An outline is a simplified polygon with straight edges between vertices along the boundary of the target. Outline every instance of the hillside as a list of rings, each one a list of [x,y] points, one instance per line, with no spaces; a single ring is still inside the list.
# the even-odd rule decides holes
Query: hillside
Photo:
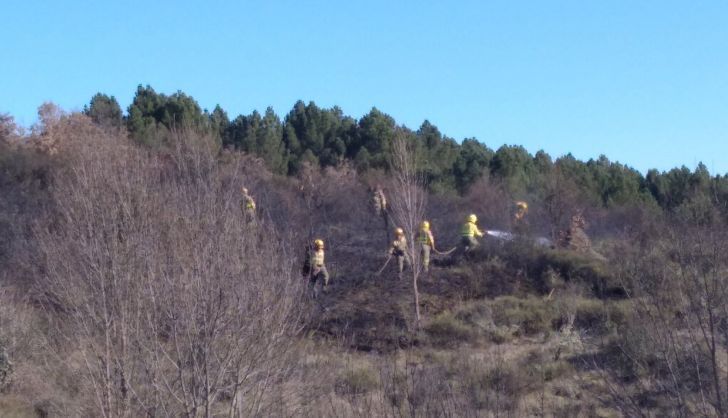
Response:
[[[372,135],[382,147],[381,165],[360,165],[358,158],[339,158],[335,164],[302,161],[291,170],[277,170],[261,152],[224,144],[219,132],[170,126],[141,139],[119,121],[109,125],[91,109],[84,114],[43,113],[40,125],[23,135],[4,117],[0,140],[0,415],[5,416],[601,416],[726,416],[728,409],[728,307],[725,179],[702,170],[677,170],[645,177],[605,160],[583,163],[567,158],[554,162],[542,155],[507,158],[515,148],[500,150],[466,182],[450,167],[440,179],[429,171],[438,154],[421,135],[393,125],[390,134]],[[440,252],[459,246],[462,226],[469,214],[477,214],[479,227],[496,233],[481,238],[478,248],[434,256],[429,274],[421,271],[416,236],[421,221],[429,220]],[[331,285],[314,300],[301,273],[305,250],[315,238],[324,240]],[[404,228],[415,263],[398,277],[394,260],[383,267],[396,225]],[[391,201],[386,223],[374,213],[370,196],[379,184]],[[530,208],[523,224],[513,221],[514,200],[527,200]],[[248,216],[241,191],[244,186],[257,203],[254,216]],[[369,122],[351,120],[356,139]],[[456,151],[462,155],[476,145],[461,144]]]

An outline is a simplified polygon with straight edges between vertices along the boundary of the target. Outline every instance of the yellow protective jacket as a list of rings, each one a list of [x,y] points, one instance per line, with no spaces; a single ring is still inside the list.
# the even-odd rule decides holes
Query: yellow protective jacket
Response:
[[[405,237],[401,236],[393,241],[392,246],[390,250],[390,254],[399,255],[399,254],[403,254],[406,252],[407,246],[407,241]]]
[[[377,190],[374,194],[372,200],[376,209],[378,210],[382,210],[387,208],[387,203],[386,198],[381,190]]]
[[[431,231],[429,230],[420,229],[419,235],[418,238],[418,242],[423,245],[434,246],[434,238]]]
[[[520,210],[520,209],[515,213],[514,218],[516,221],[520,221],[524,219],[526,215],[527,212],[524,210]]]
[[[320,267],[324,265],[324,262],[325,254],[323,249],[319,249],[314,251],[312,257],[312,263],[311,263],[313,267]]]
[[[478,228],[474,223],[468,222],[463,225],[461,232],[461,236],[466,237],[475,237],[473,236],[482,237],[484,234]]]
[[[250,210],[255,210],[256,206],[254,200],[249,196],[245,196],[242,203],[244,204],[245,209]]]

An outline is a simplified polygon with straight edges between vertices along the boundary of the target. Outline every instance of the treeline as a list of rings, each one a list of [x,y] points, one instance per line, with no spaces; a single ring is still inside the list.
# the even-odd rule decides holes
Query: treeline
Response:
[[[416,131],[400,125],[390,116],[375,108],[358,120],[344,114],[340,108],[322,109],[314,103],[298,101],[282,119],[270,107],[262,114],[256,111],[232,118],[218,105],[211,112],[202,108],[193,98],[182,92],[167,95],[158,93],[150,86],[139,86],[125,116],[115,97],[102,94],[94,95],[84,112],[97,123],[113,129],[126,129],[131,137],[139,143],[154,147],[162,145],[172,130],[180,127],[193,128],[215,137],[223,146],[259,156],[275,174],[296,175],[305,163],[323,167],[351,163],[361,172],[372,170],[388,170],[391,144],[396,135],[405,135],[417,144],[418,160],[431,191],[438,193],[464,193],[479,179],[485,176],[502,181],[509,193],[516,197],[548,200],[550,195],[565,187],[574,189],[584,204],[605,207],[645,204],[658,206],[664,209],[691,212],[691,216],[709,216],[703,212],[717,206],[724,210],[723,204],[728,198],[728,177],[712,176],[702,163],[694,171],[683,166],[666,172],[650,171],[645,176],[636,170],[602,156],[585,162],[568,155],[554,159],[543,150],[531,155],[524,147],[505,145],[495,150],[473,138],[466,138],[461,143],[441,133],[438,128],[426,119]]]

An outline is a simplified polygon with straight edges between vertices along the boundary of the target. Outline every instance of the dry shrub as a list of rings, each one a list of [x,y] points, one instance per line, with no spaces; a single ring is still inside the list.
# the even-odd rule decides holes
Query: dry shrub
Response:
[[[575,298],[568,301],[571,310],[573,308],[574,317],[574,321],[573,325],[591,335],[600,335],[608,333],[616,327],[625,325],[630,314],[631,305],[629,302],[615,301],[602,301],[593,299],[579,298]]]
[[[492,310],[486,301],[474,301],[460,306],[455,315],[456,318],[464,322],[480,329],[488,329],[494,327]]]
[[[13,396],[2,396],[0,399],[0,410],[5,418],[35,418],[42,414],[27,404],[24,399]]]
[[[219,413],[256,415],[272,401],[267,389],[290,373],[292,336],[296,333],[298,284],[289,255],[278,243],[273,226],[260,223],[246,224],[239,207],[238,194],[242,169],[239,162],[218,163],[215,142],[190,132],[178,132],[168,154],[153,154],[101,131],[75,130],[61,151],[66,166],[55,175],[52,194],[56,212],[35,227],[35,238],[41,244],[38,259],[39,295],[49,313],[50,335],[56,342],[55,350],[61,359],[77,355],[81,361],[78,371],[88,384],[93,403],[71,409],[72,415],[120,416],[141,415],[208,416]]]
[[[728,334],[725,325],[728,321],[728,264],[724,255],[728,249],[728,238],[724,223],[707,224],[681,223],[679,219],[674,219],[671,225],[664,225],[662,235],[647,246],[625,244],[620,250],[619,277],[628,289],[634,312],[617,331],[616,338],[600,345],[602,355],[593,361],[609,384],[611,399],[625,414],[633,414],[645,408],[668,410],[680,415],[725,416],[728,410]]]
[[[527,298],[523,299],[510,296],[496,298],[492,303],[493,317],[496,326],[516,327],[517,331],[520,335],[531,336],[539,334],[549,334],[553,329],[559,318],[559,314],[553,305],[546,303],[541,298]]]
[[[365,188],[359,179],[357,171],[345,163],[337,167],[327,167],[316,181],[319,185],[320,199],[320,207],[315,209],[322,211],[322,224],[337,223],[347,225],[354,225],[361,224],[362,215],[368,212],[370,208],[366,205],[369,201]]]
[[[8,386],[2,391],[12,395],[13,404],[17,404],[18,409],[36,411],[40,415],[45,414],[68,415],[67,408],[69,399],[73,398],[80,402],[84,396],[84,383],[73,375],[62,361],[48,350],[50,342],[47,337],[47,323],[44,319],[44,315],[29,303],[26,292],[14,286],[6,286],[0,289],[0,346],[11,365]],[[17,407],[7,404],[6,409],[0,408],[2,415],[11,414]]]
[[[542,198],[540,204],[531,206],[536,210],[532,210],[529,216],[531,219],[536,218],[537,222],[541,223],[543,229],[547,229],[551,239],[555,240],[558,236],[559,231],[564,230],[568,225],[569,220],[574,213],[579,209],[583,209],[585,204],[588,199],[580,192],[580,188],[572,177],[557,166],[541,179]]]
[[[468,193],[464,198],[464,202],[467,209],[458,213],[456,218],[458,224],[462,224],[469,213],[473,213],[478,214],[480,229],[497,229],[506,230],[510,225],[510,221],[512,205],[512,200],[509,196],[504,183],[498,180],[485,176],[480,179],[470,188]]]
[[[553,289],[558,289],[567,284],[571,285],[575,284],[589,290],[592,296],[599,298],[624,298],[626,290],[622,281],[618,280],[609,264],[588,254],[582,254],[572,251],[547,248],[525,240],[515,240],[508,242],[491,241],[475,251],[471,260],[478,266],[473,268],[487,268],[490,272],[484,275],[497,282],[491,284],[492,291],[489,296],[517,293],[516,285],[521,287],[520,292],[538,292],[547,294]]]
[[[450,312],[444,312],[433,318],[424,328],[432,344],[436,346],[452,346],[473,340],[477,335],[473,329],[463,322]]]
[[[588,255],[580,254],[572,251],[558,250],[544,250],[537,253],[532,266],[535,276],[550,269],[557,272],[561,278],[568,282],[573,282],[582,284],[591,290],[593,296],[602,298],[607,297],[622,297],[625,291],[624,287],[616,279],[605,262]]]
[[[336,167],[328,167],[323,170],[304,163],[295,180],[277,179],[267,187],[266,192],[270,197],[264,202],[275,215],[271,220],[283,230],[291,233],[288,237],[300,260],[305,251],[303,246],[310,245],[313,239],[321,238],[325,241],[327,249],[327,267],[332,278],[331,284],[335,286],[349,280],[362,280],[372,273],[364,257],[372,256],[374,247],[371,229],[372,214],[368,205],[369,197],[356,172],[346,164]],[[381,235],[381,227],[377,230]]]
[[[379,376],[375,371],[368,367],[358,367],[345,370],[338,379],[336,386],[337,393],[347,396],[363,395],[377,388],[379,384]]]
[[[469,267],[471,274],[465,276],[466,289],[468,290],[467,296],[472,297],[494,297],[516,293],[517,289],[523,281],[525,272],[520,266],[509,265],[507,261],[500,257],[494,247],[489,245],[483,245],[472,253],[471,261],[473,265]]]
[[[26,287],[29,280],[27,255],[35,252],[35,243],[28,239],[30,222],[40,217],[49,203],[48,195],[49,173],[52,166],[52,158],[25,144],[5,144],[0,142],[0,277],[6,285],[11,283],[15,286]]]
[[[406,356],[403,364],[393,363],[384,365],[380,372],[384,391],[387,395],[385,399],[388,409],[386,416],[448,416],[457,411],[463,415],[469,412],[461,401],[450,381],[446,378],[447,372],[445,368],[439,365],[432,366],[420,363]]]
[[[473,328],[473,332],[484,336],[487,341],[497,345],[508,343],[514,339],[514,331],[511,327],[505,326],[497,327],[494,322],[492,310],[488,301],[473,301],[460,307],[455,314],[456,318],[462,321]]]
[[[514,413],[520,408],[522,398],[527,391],[530,380],[526,374],[524,369],[512,364],[508,364],[499,358],[494,358],[488,367],[477,364],[471,364],[464,377],[464,384],[467,389],[472,407],[478,410],[484,410],[498,412],[507,412]]]

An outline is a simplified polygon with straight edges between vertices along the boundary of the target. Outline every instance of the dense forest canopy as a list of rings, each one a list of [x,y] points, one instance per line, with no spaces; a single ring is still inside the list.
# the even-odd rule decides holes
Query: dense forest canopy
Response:
[[[426,119],[415,131],[398,123],[393,117],[374,107],[357,121],[337,107],[328,109],[300,101],[282,118],[269,108],[233,118],[218,105],[211,111],[202,108],[194,98],[180,91],[170,95],[156,92],[152,87],[140,85],[125,113],[115,97],[100,93],[93,96],[83,111],[92,121],[106,130],[127,135],[140,145],[153,149],[164,148],[175,131],[187,128],[214,139],[222,148],[243,152],[262,160],[272,173],[287,176],[299,175],[304,165],[323,168],[350,165],[361,173],[373,173],[375,177],[389,171],[391,147],[395,136],[403,136],[414,144],[421,173],[431,193],[465,196],[480,179],[486,178],[501,185],[504,193],[514,199],[525,199],[546,207],[555,199],[568,195],[583,208],[650,207],[681,214],[693,221],[708,222],[718,213],[728,213],[725,203],[728,199],[728,178],[723,175],[712,175],[702,162],[693,170],[684,166],[664,172],[650,170],[645,174],[602,155],[584,162],[569,154],[555,158],[542,150],[532,154],[519,145],[504,145],[495,150],[475,138],[468,138],[458,141],[441,132],[436,125]],[[41,132],[44,119],[58,117],[50,114],[61,111],[48,103],[39,108],[40,119],[33,131]],[[11,115],[2,115],[2,136],[6,138],[17,131]]]
[[[716,203],[725,201],[728,196],[728,179],[724,176],[712,176],[701,162],[693,172],[685,166],[665,172],[651,170],[645,175],[630,167],[610,160],[603,155],[585,162],[578,160],[569,154],[554,159],[543,150],[532,155],[524,147],[505,145],[495,150],[472,137],[459,142],[442,133],[434,124],[426,119],[416,131],[398,124],[394,118],[375,108],[358,120],[344,114],[340,108],[322,109],[314,103],[296,102],[290,112],[281,118],[270,107],[262,114],[256,111],[232,118],[218,105],[211,112],[201,108],[195,99],[182,92],[166,95],[140,85],[125,115],[115,97],[98,93],[83,111],[97,123],[111,129],[126,128],[130,136],[139,143],[154,147],[162,146],[166,136],[175,128],[193,128],[214,136],[225,147],[236,149],[262,158],[272,172],[283,175],[296,175],[305,162],[324,168],[350,162],[361,172],[372,170],[389,170],[387,157],[394,136],[401,133],[416,142],[422,170],[431,191],[438,193],[465,193],[482,175],[501,179],[512,196],[525,198],[533,196],[546,199],[556,184],[568,183],[578,189],[581,199],[592,205],[604,207],[631,205],[657,205],[666,210],[675,211],[690,202]],[[695,209],[683,208],[697,216]]]

